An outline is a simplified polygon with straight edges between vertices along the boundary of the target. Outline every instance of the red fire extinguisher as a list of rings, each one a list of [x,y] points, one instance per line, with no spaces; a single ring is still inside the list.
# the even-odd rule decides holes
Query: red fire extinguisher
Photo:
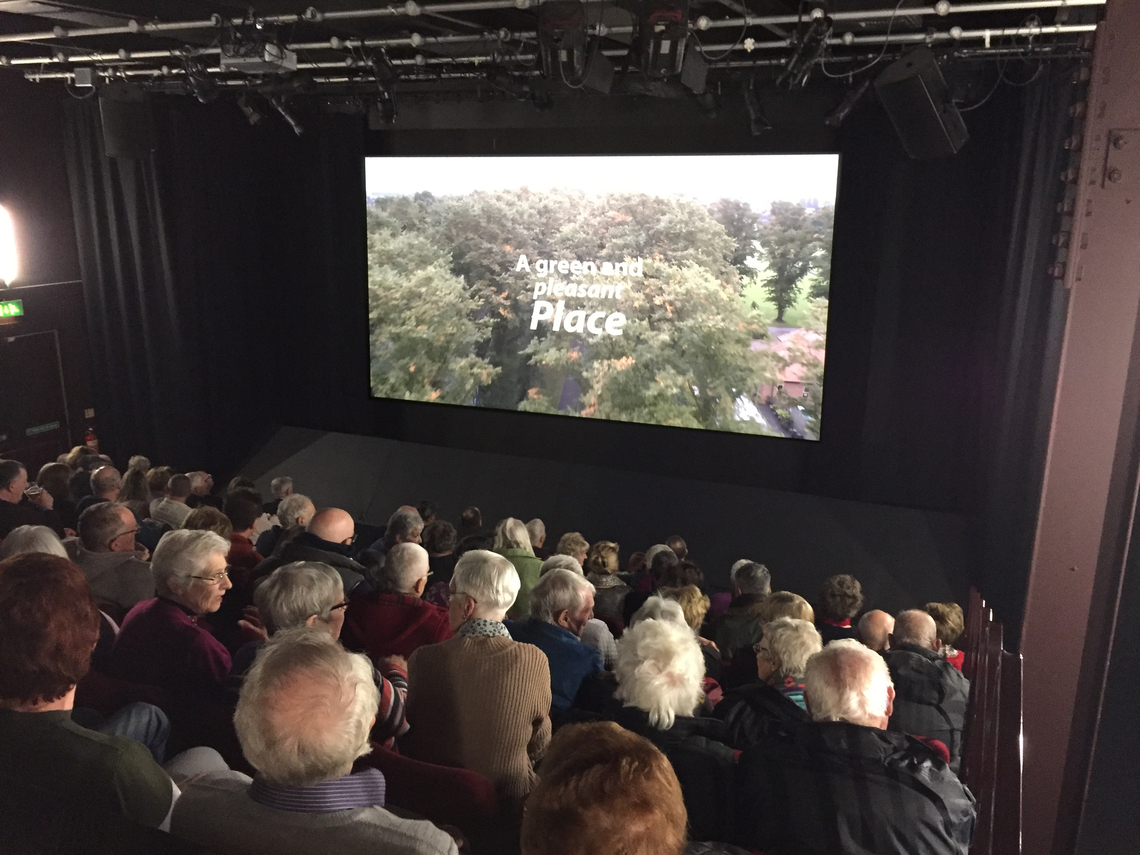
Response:
[[[99,441],[93,426],[89,425],[85,434],[84,440],[84,444],[96,452],[99,452]]]

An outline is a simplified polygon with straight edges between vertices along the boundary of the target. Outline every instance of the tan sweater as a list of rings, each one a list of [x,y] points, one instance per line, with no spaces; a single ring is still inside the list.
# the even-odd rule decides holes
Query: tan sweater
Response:
[[[408,662],[407,717],[411,730],[400,742],[401,750],[419,760],[478,771],[494,783],[501,796],[517,807],[537,782],[532,763],[542,757],[551,738],[551,682],[547,657],[539,648],[504,637],[458,637],[416,649]]]

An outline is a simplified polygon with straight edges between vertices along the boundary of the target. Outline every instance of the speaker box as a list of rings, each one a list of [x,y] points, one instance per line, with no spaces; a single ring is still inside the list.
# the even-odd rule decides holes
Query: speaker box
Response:
[[[115,83],[100,89],[99,102],[101,123],[105,152],[108,157],[135,159],[145,159],[156,147],[156,135],[151,107],[144,93],[132,85]]]
[[[908,155],[916,159],[931,159],[955,154],[968,140],[969,136],[961,115],[951,101],[949,90],[932,52],[927,47],[920,47],[903,56],[883,71],[875,80],[875,88],[880,100],[891,119]]]

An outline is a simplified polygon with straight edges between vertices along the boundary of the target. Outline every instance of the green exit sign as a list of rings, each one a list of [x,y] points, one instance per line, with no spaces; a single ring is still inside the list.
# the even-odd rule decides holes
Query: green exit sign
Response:
[[[0,301],[0,318],[9,318],[20,317],[24,315],[22,300],[11,300],[9,301]]]

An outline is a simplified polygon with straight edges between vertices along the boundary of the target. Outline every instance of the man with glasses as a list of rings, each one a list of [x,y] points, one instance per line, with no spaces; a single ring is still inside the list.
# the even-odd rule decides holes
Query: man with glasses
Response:
[[[79,538],[65,540],[70,555],[86,576],[99,605],[119,621],[136,603],[155,596],[155,582],[147,550],[136,543],[135,536],[139,530],[135,516],[127,506],[116,502],[101,502],[86,509],[79,518]]]

